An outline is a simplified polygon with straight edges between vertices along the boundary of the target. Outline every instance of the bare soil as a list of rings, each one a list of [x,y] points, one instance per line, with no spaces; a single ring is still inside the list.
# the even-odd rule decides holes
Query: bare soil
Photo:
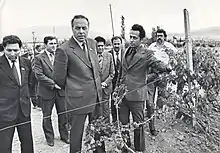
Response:
[[[173,112],[168,110],[164,113],[157,115],[156,120],[156,127],[159,132],[157,136],[150,136],[148,125],[147,124],[145,128],[146,136],[146,149],[145,153],[220,153],[220,145],[219,147],[220,142],[213,141],[212,137],[210,137],[204,133],[200,132],[195,132],[195,130],[186,123],[181,120],[173,120],[174,116],[173,117]],[[32,109],[32,128],[33,132],[35,153],[69,153],[69,145],[61,141],[58,133],[57,122],[57,117],[55,109],[52,116],[53,124],[55,135],[55,147],[49,147],[46,143],[43,132],[42,125],[42,114],[41,110],[37,109]],[[216,112],[213,116],[213,123],[215,127],[213,132],[215,132],[214,135],[218,137],[220,136],[220,113]],[[15,135],[13,142],[13,153],[20,153],[20,143],[18,139],[17,132]],[[110,153],[112,151],[108,150],[106,151]],[[111,144],[107,144],[107,147]]]

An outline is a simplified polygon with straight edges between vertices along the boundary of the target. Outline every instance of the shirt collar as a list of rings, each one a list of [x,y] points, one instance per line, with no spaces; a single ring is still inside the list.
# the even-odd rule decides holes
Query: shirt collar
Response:
[[[82,46],[84,42],[80,42],[73,36],[72,35],[73,38],[82,49]]]
[[[113,49],[114,56],[115,55],[117,55],[115,50]],[[118,54],[120,57],[121,53],[121,48],[118,52],[120,54]]]
[[[48,56],[48,57],[52,57],[50,56],[51,54],[54,55],[54,54],[50,52],[45,49],[45,51]]]
[[[5,55],[6,59],[7,59],[10,66],[11,68],[13,64],[11,60]],[[16,61],[15,59],[15,64],[19,64],[19,60],[17,59],[20,57],[17,57]]]

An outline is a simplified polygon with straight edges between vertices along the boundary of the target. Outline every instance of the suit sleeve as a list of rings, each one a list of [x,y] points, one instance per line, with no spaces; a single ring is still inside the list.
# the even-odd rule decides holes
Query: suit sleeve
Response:
[[[147,65],[148,67],[152,67],[152,69],[154,69],[158,71],[158,73],[166,72],[167,70],[167,65],[161,61],[160,60],[156,60],[158,59],[154,56],[154,52],[151,50],[146,50],[147,55],[146,59],[147,61]]]
[[[28,83],[29,91],[30,95],[32,93],[31,89],[32,91],[34,84],[34,79],[33,81],[34,74],[31,66],[31,62],[32,61],[28,60],[26,61],[29,69]]]
[[[110,68],[109,75],[105,81],[104,81],[108,86],[111,82],[112,84],[112,80],[114,77],[115,73],[115,69],[113,61],[113,58],[111,54],[108,54],[110,58],[110,62],[109,65],[110,63]]]
[[[53,89],[55,85],[55,83],[52,79],[48,77],[44,74],[42,64],[40,58],[41,57],[36,56],[35,58],[35,62],[34,69],[35,75],[37,80],[46,86],[51,89]]]
[[[64,89],[66,81],[67,72],[68,62],[68,57],[66,53],[63,49],[59,48],[57,48],[55,56],[53,76],[54,81],[62,88]]]

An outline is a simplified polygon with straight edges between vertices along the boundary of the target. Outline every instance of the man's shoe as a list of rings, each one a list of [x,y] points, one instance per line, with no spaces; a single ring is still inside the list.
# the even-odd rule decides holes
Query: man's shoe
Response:
[[[47,144],[52,147],[54,146],[54,141],[47,141]]]
[[[154,130],[150,130],[151,135],[156,136],[158,133],[158,131]]]
[[[66,144],[70,144],[70,139],[67,139],[61,138],[61,141],[65,142]]]

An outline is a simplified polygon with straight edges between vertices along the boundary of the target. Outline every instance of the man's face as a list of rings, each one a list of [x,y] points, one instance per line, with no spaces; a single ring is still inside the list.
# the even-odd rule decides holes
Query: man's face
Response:
[[[130,43],[131,47],[137,47],[141,44],[141,40],[139,34],[140,36],[140,32],[138,31],[131,30],[130,33]]]
[[[120,39],[114,39],[112,43],[114,51],[118,52],[121,48],[122,47],[122,43]]]
[[[37,47],[39,48],[36,48],[36,52],[38,52],[38,54],[41,50],[41,47]]]
[[[57,43],[56,39],[51,39],[53,40],[48,40],[48,43],[47,41],[46,47],[47,51],[51,52],[49,53],[54,53],[56,51],[57,47]]]
[[[72,29],[74,37],[80,42],[85,42],[86,39],[88,35],[89,25],[88,21],[86,19],[82,18],[80,19],[75,19],[73,22]]]
[[[18,43],[14,43],[16,44],[7,44],[7,45],[4,50],[5,55],[7,56],[9,60],[15,61],[18,57],[20,53],[20,51],[21,51]]]
[[[104,52],[104,42],[97,42],[96,46],[97,44],[97,52],[101,54],[102,53]]]
[[[165,39],[165,37],[163,33],[158,33],[156,34],[157,38],[157,43],[159,44],[163,44],[163,43]]]

